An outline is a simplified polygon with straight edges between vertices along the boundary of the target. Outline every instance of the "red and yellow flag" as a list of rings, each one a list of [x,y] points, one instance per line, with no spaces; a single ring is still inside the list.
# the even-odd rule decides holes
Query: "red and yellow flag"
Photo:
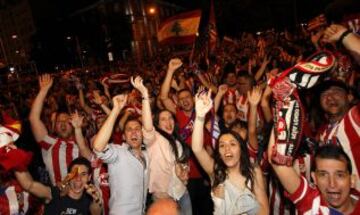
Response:
[[[201,10],[194,10],[196,11],[187,12],[176,15],[164,21],[159,27],[157,35],[158,41],[162,44],[190,44],[194,42],[197,34],[200,22],[201,14]]]

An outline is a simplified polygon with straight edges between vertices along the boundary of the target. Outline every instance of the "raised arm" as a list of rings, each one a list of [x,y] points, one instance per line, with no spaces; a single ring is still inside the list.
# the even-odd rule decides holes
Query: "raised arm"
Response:
[[[265,56],[263,61],[260,67],[256,73],[255,75],[255,79],[256,81],[260,80],[264,73],[268,64],[271,62],[271,57]]]
[[[205,93],[201,93],[196,94],[195,99],[195,107],[196,115],[193,128],[192,139],[192,150],[200,164],[205,171],[209,176],[213,175],[214,160],[211,157],[206,150],[204,146],[204,131],[205,115],[209,112],[213,105],[211,98],[211,91]]]
[[[338,42],[344,45],[345,48],[350,52],[357,62],[359,65],[360,63],[360,37],[350,31],[343,26],[337,24],[333,24],[325,30],[324,34],[323,39],[326,42]]]
[[[44,137],[48,134],[48,131],[45,125],[41,120],[41,114],[45,98],[46,98],[47,94],[53,83],[53,79],[49,74],[45,74],[39,77],[39,83],[40,89],[32,105],[32,106],[29,117],[30,122],[32,130],[34,136],[36,141],[38,142],[42,141]]]
[[[105,103],[99,93],[99,91],[93,91],[94,100],[96,104],[100,106],[106,115],[109,115],[111,111],[110,109]]]
[[[81,108],[83,108],[83,109],[87,114],[91,115],[93,111],[93,109],[86,104],[85,99],[84,93],[82,88],[80,88],[78,89],[79,95],[79,100]]]
[[[255,86],[250,93],[248,90],[247,95],[249,103],[249,110],[248,129],[248,135],[249,143],[252,148],[256,150],[258,149],[257,130],[256,131],[257,117],[257,108],[259,103],[260,103],[262,92],[259,86]]]
[[[202,73],[201,72],[197,72],[195,73],[199,80],[200,80],[201,84],[205,86],[207,88],[212,90],[212,92],[217,93],[218,88],[213,84],[207,80],[206,79]]]
[[[131,115],[134,114],[135,110],[134,110],[131,108],[126,108],[123,112],[123,113],[119,121],[118,126],[119,124],[119,129],[122,131],[124,131],[124,127],[126,122]]]
[[[181,60],[176,58],[177,59],[171,59],[169,63],[167,72],[163,83],[161,87],[160,94],[160,98],[163,104],[167,110],[174,114],[176,113],[176,106],[174,102],[169,98],[169,93],[174,72],[179,68],[183,65],[182,64]]]
[[[51,191],[50,187],[44,185],[36,181],[34,181],[32,177],[28,171],[21,172],[19,171],[15,171],[15,176],[17,180],[23,189],[27,191],[35,196],[39,198],[44,198],[46,201],[47,202],[51,201],[52,198]]]
[[[274,131],[272,131],[268,147],[268,156],[269,162],[272,166],[275,172],[281,183],[285,189],[288,193],[293,194],[298,188],[300,186],[301,180],[300,176],[298,175],[293,167],[278,165],[274,164],[271,159],[272,157],[275,142],[275,138]]]
[[[138,76],[134,79],[135,78],[131,77],[131,84],[141,93],[142,97],[142,119],[143,127],[145,131],[152,131],[153,129],[153,123],[151,110],[148,92],[147,88],[143,85],[143,81],[141,77],[139,76]]]
[[[265,121],[268,123],[272,122],[273,118],[271,109],[270,105],[270,101],[272,92],[271,88],[267,85],[264,91],[263,95],[261,99],[261,106],[264,116]]]
[[[102,152],[106,147],[110,139],[112,134],[113,128],[116,122],[116,120],[127,101],[127,95],[118,95],[113,98],[113,108],[107,118],[103,125],[100,129],[95,138],[93,145],[93,149],[98,152]]]
[[[111,99],[111,95],[109,90],[109,86],[106,84],[102,82],[101,83],[104,89],[104,93],[106,97],[110,100]]]
[[[255,178],[254,183],[255,181],[254,188],[254,193],[257,200],[259,202],[260,208],[258,215],[268,215],[269,213],[269,203],[266,191],[265,181],[263,176],[263,172],[261,170],[259,166],[256,166],[254,170],[255,170],[254,173]]]
[[[222,99],[226,92],[227,92],[228,88],[229,87],[225,84],[221,85],[220,85],[216,95],[214,99],[214,109],[216,114],[217,112],[218,111],[221,104]]]
[[[83,158],[84,157],[90,161],[91,161],[92,153],[92,152],[87,144],[84,135],[83,137],[82,129],[83,121],[84,117],[79,115],[77,111],[71,115],[71,123],[74,128],[76,142],[79,148],[80,154]]]

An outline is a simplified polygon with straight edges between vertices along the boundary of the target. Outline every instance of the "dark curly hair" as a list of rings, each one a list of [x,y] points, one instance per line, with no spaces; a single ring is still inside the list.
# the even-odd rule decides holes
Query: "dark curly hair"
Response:
[[[247,144],[240,136],[240,135],[235,132],[228,130],[220,135],[218,139],[218,143],[216,145],[214,153],[214,180],[213,187],[215,187],[224,182],[227,176],[227,168],[225,164],[221,158],[219,151],[219,141],[222,136],[230,134],[231,135],[236,139],[239,144],[241,152],[240,161],[240,174],[245,177],[245,184],[253,193],[254,183],[254,167],[250,161],[247,145]]]

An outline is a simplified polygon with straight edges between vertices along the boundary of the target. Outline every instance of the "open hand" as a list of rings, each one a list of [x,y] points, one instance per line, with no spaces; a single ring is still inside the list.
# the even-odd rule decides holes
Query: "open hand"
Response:
[[[134,77],[131,77],[131,83],[135,89],[136,89],[143,95],[148,93],[148,91],[146,87],[145,87],[143,83],[143,79],[139,76],[136,76],[135,80]]]
[[[75,129],[77,128],[81,128],[83,124],[83,121],[84,117],[79,114],[77,110],[76,109],[75,113],[71,114],[71,119],[70,121],[72,125]]]
[[[247,94],[248,100],[251,106],[257,106],[259,103],[261,99],[262,93],[262,91],[259,86],[254,86],[252,90],[247,92]]]
[[[213,106],[213,102],[211,98],[211,90],[207,91],[209,92],[198,92],[195,96],[195,104],[196,116],[203,117],[208,113]]]
[[[40,90],[49,90],[51,87],[53,83],[53,77],[52,79],[51,75],[47,74],[44,74],[39,77],[39,82]]]
[[[125,105],[126,105],[127,101],[127,99],[128,95],[126,94],[121,94],[119,95],[115,95],[117,96],[113,97],[112,102],[113,100],[113,108],[117,110],[122,110]]]

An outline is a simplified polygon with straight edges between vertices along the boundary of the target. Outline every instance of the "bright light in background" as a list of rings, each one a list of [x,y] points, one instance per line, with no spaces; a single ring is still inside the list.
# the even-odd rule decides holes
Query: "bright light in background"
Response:
[[[15,34],[10,37],[13,39],[17,39],[17,35]]]
[[[11,67],[9,68],[10,72],[14,72],[15,70],[15,68],[13,67]]]
[[[148,11],[150,15],[151,14],[155,14],[156,12],[156,8],[154,7],[150,7]]]
[[[67,36],[66,38],[67,40],[71,40],[72,39],[71,36]]]

